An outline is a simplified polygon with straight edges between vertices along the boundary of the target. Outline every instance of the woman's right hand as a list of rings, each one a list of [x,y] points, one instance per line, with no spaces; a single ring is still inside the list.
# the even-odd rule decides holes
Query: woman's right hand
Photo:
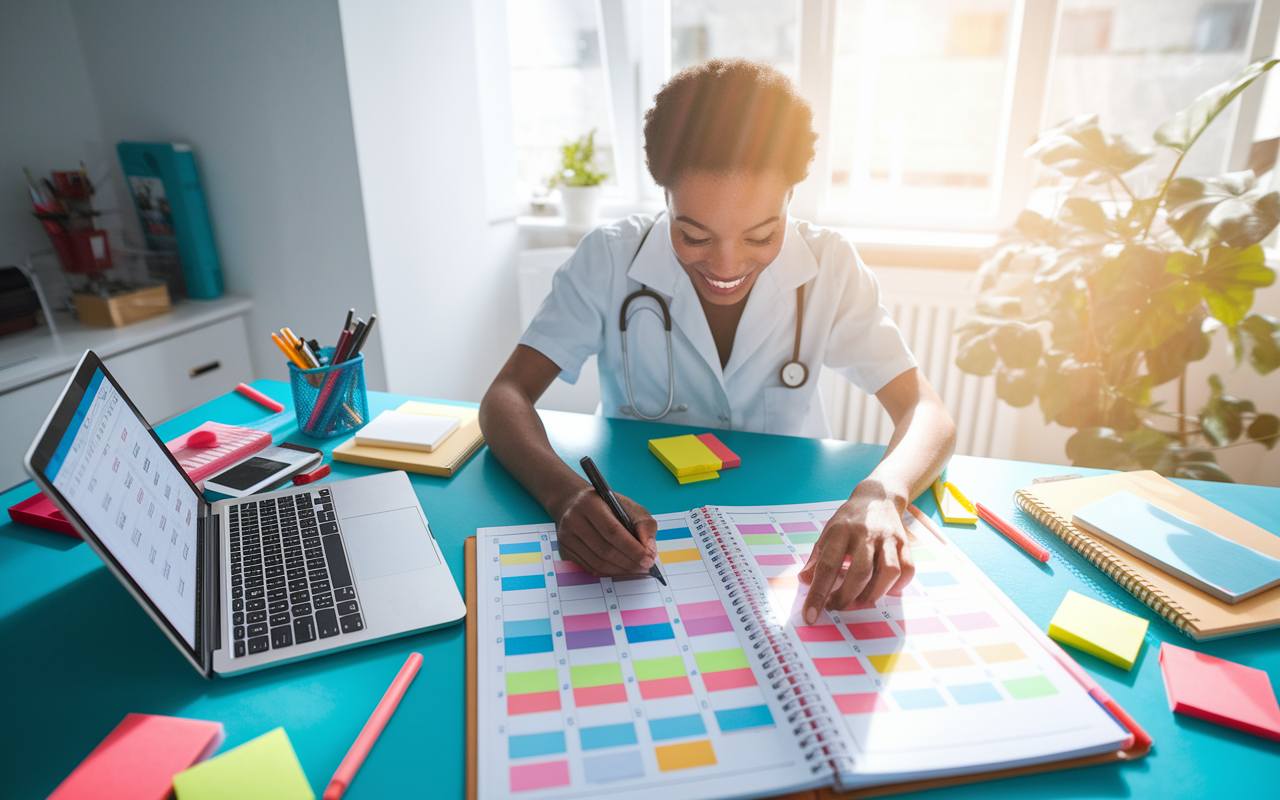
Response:
[[[632,521],[639,536],[639,541],[615,518],[611,510],[590,485],[585,485],[566,499],[552,514],[556,521],[558,543],[561,557],[571,560],[595,577],[613,577],[645,574],[656,561],[656,522],[646,509],[620,493],[615,495]]]

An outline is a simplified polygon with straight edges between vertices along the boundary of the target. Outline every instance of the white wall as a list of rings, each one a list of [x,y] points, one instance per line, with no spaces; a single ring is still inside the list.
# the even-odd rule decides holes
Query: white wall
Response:
[[[113,147],[118,140],[183,141],[193,145],[209,207],[227,291],[250,295],[256,304],[248,324],[255,371],[261,377],[287,379],[286,362],[267,335],[286,324],[301,334],[331,345],[349,306],[365,317],[376,309],[366,238],[337,3],[300,0],[227,0],[175,3],[164,0],[72,0],[71,5],[103,137]],[[380,342],[382,315],[366,348],[367,380],[372,389],[386,386]],[[57,54],[44,53],[33,65],[59,61]],[[41,132],[54,126],[35,122]],[[41,7],[41,3],[4,4]]]
[[[91,161],[102,148],[102,136],[70,8],[66,0],[42,0],[38,2],[0,2],[0,265],[23,264],[29,251],[51,247],[39,223],[31,215],[32,208],[21,168],[27,166],[38,179],[55,169],[76,169],[81,159]]]
[[[504,26],[502,0],[472,0],[468,2],[421,2],[417,0],[339,0],[371,263],[390,391],[442,398],[478,401],[520,335],[514,263],[517,234],[514,219],[490,223],[490,212],[505,205],[485,187],[514,186],[514,173],[505,182],[493,173],[495,160],[486,160],[486,147],[497,148],[501,140],[500,115],[486,116],[479,94],[504,91],[492,82],[506,79],[506,71],[479,64],[482,57],[505,56],[501,48],[479,46],[478,23]],[[513,147],[508,130],[505,146],[508,156]]]

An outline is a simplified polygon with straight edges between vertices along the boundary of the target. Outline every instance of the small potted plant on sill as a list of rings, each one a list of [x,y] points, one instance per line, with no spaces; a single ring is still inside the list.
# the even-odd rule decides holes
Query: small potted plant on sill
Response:
[[[1096,116],[1076,117],[1042,134],[1025,154],[1059,175],[1053,212],[1046,217],[1028,209],[1001,238],[979,271],[981,291],[975,312],[959,330],[956,366],[972,375],[995,375],[997,396],[1014,407],[1038,402],[1046,420],[1077,430],[1066,443],[1066,455],[1078,466],[1117,469],[1153,469],[1169,477],[1231,481],[1214,456],[1217,450],[1250,443],[1272,448],[1280,438],[1280,418],[1226,392],[1221,377],[1210,375],[1210,400],[1199,410],[1186,407],[1187,365],[1208,355],[1213,332],[1224,329],[1236,367],[1247,361],[1261,375],[1280,368],[1280,320],[1251,310],[1255,289],[1272,285],[1275,275],[1265,261],[1261,243],[1280,222],[1280,195],[1259,185],[1252,170],[1201,178],[1176,175],[1184,157],[1204,131],[1244,89],[1280,61],[1258,61],[1206,93],[1155,130],[1156,152],[1102,132]],[[1152,397],[1154,387],[1177,380],[1175,409]]]
[[[596,169],[594,135],[595,129],[575,141],[568,141],[560,147],[561,159],[560,169],[548,179],[548,188],[560,187],[561,210],[567,227],[589,227],[594,224],[600,204],[601,184],[608,178],[607,174]]]

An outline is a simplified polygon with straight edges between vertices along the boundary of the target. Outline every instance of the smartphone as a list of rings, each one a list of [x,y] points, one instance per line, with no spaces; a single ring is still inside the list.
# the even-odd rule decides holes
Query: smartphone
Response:
[[[265,449],[225,470],[206,479],[205,484],[205,494],[207,499],[239,498],[276,489],[297,475],[311,471],[319,466],[323,460],[323,452],[317,449],[285,442]]]

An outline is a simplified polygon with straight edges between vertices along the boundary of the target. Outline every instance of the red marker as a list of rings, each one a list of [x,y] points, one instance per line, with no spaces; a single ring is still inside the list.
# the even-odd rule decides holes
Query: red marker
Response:
[[[277,413],[284,411],[284,405],[253,388],[244,383],[239,383],[236,388],[237,392],[262,405]]]
[[[416,675],[424,659],[420,653],[412,653],[383,697],[338,768],[323,794],[323,800],[338,800],[343,794],[392,715],[406,690]]]
[[[975,512],[987,522],[1033,557],[1042,562],[1047,562],[1050,557],[1049,551],[1038,544],[1023,532],[999,517],[980,503],[975,503]]]

